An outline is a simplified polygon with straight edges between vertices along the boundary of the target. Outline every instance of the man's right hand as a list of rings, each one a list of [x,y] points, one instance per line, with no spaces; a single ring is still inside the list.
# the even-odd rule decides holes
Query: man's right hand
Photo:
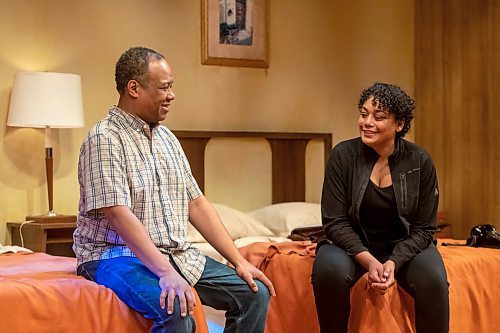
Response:
[[[192,289],[185,279],[173,268],[168,259],[168,257],[161,253],[153,243],[146,230],[142,224],[127,206],[115,206],[103,208],[103,211],[108,221],[111,225],[118,233],[125,243],[132,251],[150,271],[160,278],[159,285],[162,291],[160,295],[160,305],[163,310],[165,307],[165,300],[168,296],[167,303],[167,310],[169,314],[173,313],[175,296],[178,296],[181,309],[181,316],[185,317],[188,313],[192,314],[194,310],[195,300]]]
[[[160,295],[160,305],[163,310],[165,307],[165,299],[167,299],[167,313],[172,315],[174,306],[175,296],[178,296],[181,310],[181,316],[183,317],[194,314],[195,298],[192,288],[182,276],[174,270],[160,277],[159,281],[159,285],[162,291]]]

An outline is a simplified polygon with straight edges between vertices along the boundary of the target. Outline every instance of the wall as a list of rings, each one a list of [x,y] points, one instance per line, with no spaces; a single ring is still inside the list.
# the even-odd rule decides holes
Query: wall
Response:
[[[500,227],[500,150],[498,146],[500,139],[500,124],[498,120],[500,59],[500,0],[457,0],[448,2],[418,1],[416,9],[416,83],[417,113],[421,115],[417,120],[416,140],[429,149],[435,162],[441,189],[440,205],[442,210],[447,212],[448,220],[452,225],[454,238],[467,238],[472,227],[477,224],[490,223]]]
[[[369,0],[346,1],[338,0],[270,0],[270,66],[267,70],[201,65],[200,1],[149,0],[145,1],[119,0],[98,1],[30,0],[17,1],[0,0],[0,139],[0,243],[6,239],[5,221],[22,220],[28,214],[39,214],[47,211],[45,177],[43,162],[43,130],[6,128],[9,99],[14,73],[25,70],[41,70],[77,73],[82,76],[86,128],[57,130],[55,152],[54,208],[58,213],[76,213],[78,200],[77,165],[79,145],[87,130],[106,114],[108,107],[117,101],[113,78],[115,61],[126,48],[135,45],[144,45],[164,53],[174,70],[176,99],[166,123],[171,129],[333,132],[334,143],[357,135],[356,124],[356,101],[361,89],[377,80],[393,82],[414,93],[414,70],[413,1],[386,0],[378,1],[376,6]],[[314,181],[316,189],[309,189],[311,201],[318,201],[322,174],[318,174]]]

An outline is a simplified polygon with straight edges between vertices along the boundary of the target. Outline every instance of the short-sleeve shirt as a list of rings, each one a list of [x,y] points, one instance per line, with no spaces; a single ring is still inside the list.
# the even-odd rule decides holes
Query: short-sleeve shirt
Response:
[[[81,146],[78,169],[78,176],[80,192],[79,211],[73,246],[79,265],[86,262],[134,255],[105,217],[101,208],[124,205],[128,207],[144,226],[156,247],[163,253],[171,257],[189,283],[194,286],[204,270],[205,258],[203,254],[186,241],[188,217],[188,202],[203,195],[192,174],[186,157],[178,140],[170,130],[162,125],[150,126],[138,117],[113,106],[106,117],[92,128]]]

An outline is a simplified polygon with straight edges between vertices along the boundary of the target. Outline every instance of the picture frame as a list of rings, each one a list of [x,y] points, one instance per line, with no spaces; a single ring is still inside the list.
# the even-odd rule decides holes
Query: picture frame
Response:
[[[269,37],[268,33],[269,19],[268,0],[202,0],[202,64],[210,65],[265,68],[269,68]]]

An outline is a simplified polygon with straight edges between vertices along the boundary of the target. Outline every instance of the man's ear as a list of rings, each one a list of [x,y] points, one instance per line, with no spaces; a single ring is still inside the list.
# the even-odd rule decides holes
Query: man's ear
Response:
[[[128,81],[126,89],[128,94],[133,97],[138,97],[139,91],[138,93],[139,87],[139,83],[135,80],[131,80],[129,81]]]

